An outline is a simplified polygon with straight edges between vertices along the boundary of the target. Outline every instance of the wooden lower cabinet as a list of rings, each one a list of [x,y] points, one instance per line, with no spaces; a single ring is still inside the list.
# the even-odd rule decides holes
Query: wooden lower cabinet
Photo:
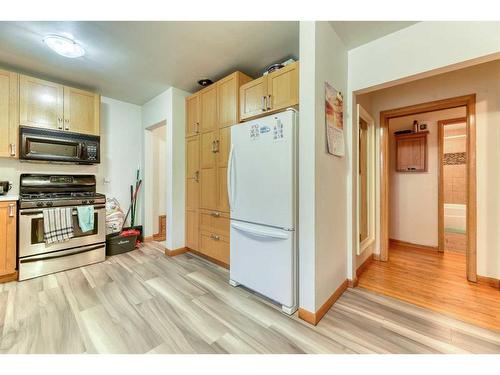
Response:
[[[226,265],[229,265],[229,249],[230,245],[229,241],[229,237],[217,234],[211,232],[201,231],[200,234],[200,251],[201,253]]]
[[[210,210],[200,210],[200,246],[199,251],[203,254],[220,262],[226,265],[229,265],[229,232],[230,218],[228,213]]]
[[[0,282],[15,280],[16,276],[16,229],[17,205],[15,201],[2,201],[0,204]]]
[[[186,213],[186,247],[195,250],[199,250],[199,212],[196,210],[187,210]]]

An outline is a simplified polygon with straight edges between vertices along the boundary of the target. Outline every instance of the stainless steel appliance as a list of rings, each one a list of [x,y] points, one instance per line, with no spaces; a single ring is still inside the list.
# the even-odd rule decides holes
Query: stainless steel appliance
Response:
[[[96,192],[96,180],[94,175],[58,175],[22,174],[20,178],[19,225],[19,255],[18,260],[19,280],[28,279],[105,260],[105,196]],[[67,206],[73,207],[73,217],[74,237],[65,242],[46,245],[44,241],[43,208]],[[82,233],[79,226],[76,207],[80,205],[94,205],[94,228],[88,232]]]
[[[96,136],[73,133],[65,131],[51,130],[28,127],[20,127],[20,160],[40,161],[85,164],[96,164],[100,163],[100,137]]]

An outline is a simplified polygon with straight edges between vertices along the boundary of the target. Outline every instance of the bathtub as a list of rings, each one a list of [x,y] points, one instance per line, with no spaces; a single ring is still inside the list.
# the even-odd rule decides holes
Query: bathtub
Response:
[[[466,233],[466,204],[444,204],[444,225],[445,231],[451,232],[462,233]]]

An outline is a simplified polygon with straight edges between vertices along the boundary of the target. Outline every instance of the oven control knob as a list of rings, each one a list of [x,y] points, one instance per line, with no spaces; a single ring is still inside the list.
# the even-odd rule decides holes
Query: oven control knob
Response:
[[[89,202],[86,200],[82,200],[81,202],[82,204],[86,204]]]
[[[53,202],[46,202],[46,204],[45,205],[49,207],[52,206],[53,206]]]
[[[37,202],[36,205],[37,207],[41,207],[45,204],[42,202]]]
[[[88,203],[92,204],[96,201],[93,200],[89,200]]]

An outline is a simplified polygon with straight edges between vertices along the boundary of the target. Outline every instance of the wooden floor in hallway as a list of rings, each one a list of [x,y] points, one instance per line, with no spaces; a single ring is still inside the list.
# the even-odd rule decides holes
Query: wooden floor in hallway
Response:
[[[137,250],[108,258],[105,262],[22,282],[13,282],[0,285],[0,353],[500,353],[500,334],[468,324],[416,306],[360,288],[348,289],[315,328],[295,317],[285,316],[278,307],[241,287],[235,288],[228,284],[228,271],[188,253],[169,258],[164,255],[161,246],[149,244]]]
[[[466,261],[465,254],[454,252],[439,253],[435,251],[412,248],[398,245],[391,245],[388,262],[373,261],[365,269],[359,278],[359,286],[384,295],[394,297],[413,304],[436,311],[473,324],[500,332],[500,291],[488,285],[468,282],[466,278]]]

